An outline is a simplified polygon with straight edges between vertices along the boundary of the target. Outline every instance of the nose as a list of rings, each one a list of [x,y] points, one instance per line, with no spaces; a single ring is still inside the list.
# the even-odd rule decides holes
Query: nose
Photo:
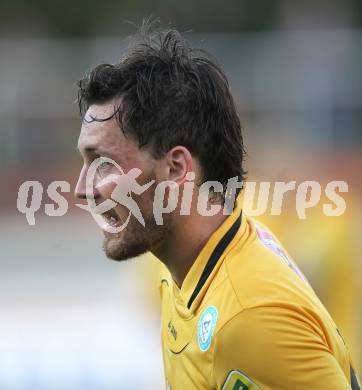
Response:
[[[86,172],[86,167],[85,164],[82,168],[80,173],[78,179],[75,190],[74,195],[76,198],[81,199],[86,199],[86,175],[85,170]]]
[[[87,167],[88,166],[84,165],[81,170],[76,186],[74,193],[74,196],[79,199],[87,199],[87,196],[91,196],[91,194],[87,193],[86,181],[87,173]],[[100,196],[99,192],[96,187],[92,184],[92,194],[94,198],[95,199],[96,199]]]

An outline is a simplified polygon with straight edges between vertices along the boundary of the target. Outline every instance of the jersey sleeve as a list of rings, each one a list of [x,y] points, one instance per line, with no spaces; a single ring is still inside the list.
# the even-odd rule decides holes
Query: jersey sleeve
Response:
[[[223,326],[216,335],[213,375],[215,389],[232,390],[250,390],[254,389],[273,390],[338,389],[352,389],[345,374],[323,339],[323,335],[306,320],[303,315],[287,308],[275,307],[260,307],[247,309],[238,314]]]

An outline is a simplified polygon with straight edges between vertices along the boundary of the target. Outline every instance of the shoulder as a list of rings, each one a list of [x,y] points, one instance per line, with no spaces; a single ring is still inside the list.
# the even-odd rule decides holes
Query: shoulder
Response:
[[[328,382],[328,388],[336,388],[345,389],[349,388],[346,377],[339,362],[335,358],[326,341],[322,332],[309,319],[306,313],[292,306],[259,306],[241,311],[224,324],[215,335],[213,379],[220,389],[229,371],[239,369],[244,374],[241,379],[246,378],[262,388],[280,389],[283,382],[285,388],[307,388],[324,389]],[[323,383],[319,381],[323,378]]]
[[[247,219],[249,233],[247,240],[236,244],[230,252],[225,260],[224,265],[227,283],[229,283],[242,308],[246,309],[261,306],[282,306],[285,304],[295,303],[296,305],[312,303],[316,298],[314,293],[304,276],[286,250],[271,231],[254,219],[246,217]]]
[[[318,314],[321,309],[321,305],[314,292],[286,251],[275,237],[267,228],[251,218],[245,217],[247,224],[245,236],[241,238],[230,247],[222,264],[205,297],[205,304],[214,304],[219,312],[217,330],[221,328],[232,319],[240,314],[240,318],[247,318],[252,309],[268,310],[272,308],[272,313],[279,313],[278,308],[289,308],[289,311],[298,311],[302,307],[301,313],[314,318],[314,322],[319,322]]]

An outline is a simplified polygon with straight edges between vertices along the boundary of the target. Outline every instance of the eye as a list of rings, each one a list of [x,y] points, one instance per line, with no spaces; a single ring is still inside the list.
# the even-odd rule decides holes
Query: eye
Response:
[[[113,165],[111,163],[107,161],[104,161],[99,165],[99,169],[105,169],[110,167],[111,166]]]
[[[103,178],[109,174],[111,169],[113,168],[113,164],[107,161],[102,161],[100,165],[98,166],[97,170],[97,174],[102,178]]]

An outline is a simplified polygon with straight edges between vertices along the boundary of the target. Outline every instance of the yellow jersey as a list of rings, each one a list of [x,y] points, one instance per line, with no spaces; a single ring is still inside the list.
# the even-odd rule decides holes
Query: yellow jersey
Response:
[[[340,333],[330,316],[304,277],[281,244],[264,226],[241,213],[241,202],[237,202],[235,210],[213,234],[199,254],[180,288],[175,284],[169,271],[164,266],[160,287],[162,306],[162,346],[167,390],[218,389],[243,390],[250,389],[278,390],[333,389],[361,389],[352,366],[348,350]]]

